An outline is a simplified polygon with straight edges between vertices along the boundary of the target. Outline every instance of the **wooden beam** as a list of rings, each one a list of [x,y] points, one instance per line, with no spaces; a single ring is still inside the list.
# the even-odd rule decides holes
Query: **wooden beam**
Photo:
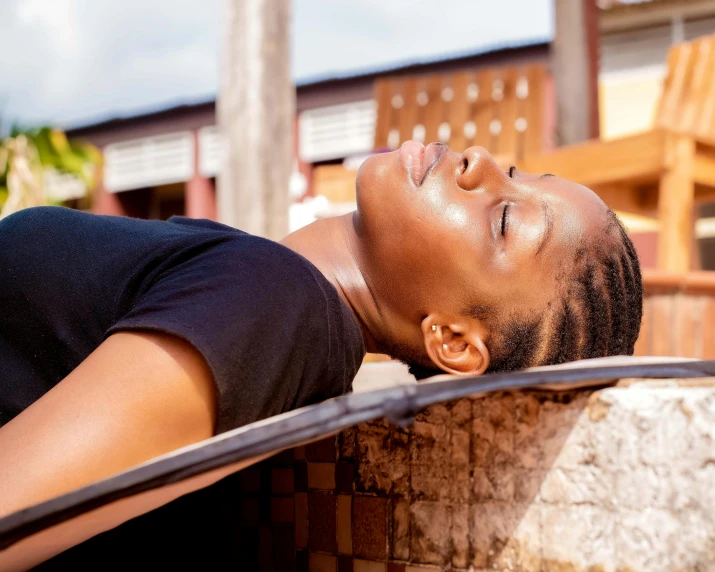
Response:
[[[599,35],[598,30],[598,13],[595,0],[554,0],[555,32],[551,48],[558,106],[558,119],[557,134],[560,145],[570,145],[598,136],[598,88],[597,84]]]
[[[695,186],[693,181],[695,149],[695,142],[692,138],[681,135],[671,135],[668,144],[668,151],[666,157],[667,167],[660,181],[658,212],[661,225],[658,249],[658,269],[673,272],[688,272],[691,268],[693,239],[694,233],[693,215]]]
[[[693,171],[693,177],[696,183],[702,185],[715,188],[715,146],[703,145],[698,144],[695,151]]]
[[[290,61],[290,0],[225,0],[224,27],[221,80],[217,104],[217,114],[225,144],[225,150],[221,173],[218,179],[217,202],[219,221],[255,234],[278,240],[288,233],[289,184],[293,163],[295,100],[295,88],[292,81]]]
[[[630,137],[604,142],[596,140],[559,149],[544,155],[527,156],[520,166],[523,170],[533,173],[550,173],[590,187],[617,183],[619,184],[636,182],[643,183],[656,181],[664,167],[666,135],[664,131],[655,130]]]

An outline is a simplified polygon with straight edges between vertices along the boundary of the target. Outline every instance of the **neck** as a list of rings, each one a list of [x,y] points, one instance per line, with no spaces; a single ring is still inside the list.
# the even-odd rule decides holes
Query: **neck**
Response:
[[[367,352],[381,352],[377,338],[373,333],[381,331],[383,323],[379,305],[369,289],[359,263],[359,241],[354,226],[354,212],[343,216],[321,219],[286,236],[280,243],[308,259],[336,289],[342,300],[352,311],[360,327]]]

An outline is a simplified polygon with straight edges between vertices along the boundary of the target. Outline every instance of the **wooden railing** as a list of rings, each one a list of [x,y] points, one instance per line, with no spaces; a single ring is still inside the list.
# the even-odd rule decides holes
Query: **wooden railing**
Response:
[[[645,295],[643,319],[640,336],[636,345],[636,355],[657,355],[691,357],[706,359],[715,359],[715,272],[697,272],[678,274],[655,271],[645,271],[644,276]]]

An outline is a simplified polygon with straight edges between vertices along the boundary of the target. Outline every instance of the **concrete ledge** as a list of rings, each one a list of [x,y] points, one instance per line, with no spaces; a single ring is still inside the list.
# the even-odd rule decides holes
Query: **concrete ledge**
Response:
[[[676,381],[643,382],[629,379],[627,387],[560,393],[537,391],[506,393],[431,406],[417,417],[413,426],[405,429],[380,421],[359,425],[337,436],[337,475],[351,465],[352,487],[337,496],[338,549],[310,551],[312,563],[331,557],[354,560],[354,571],[421,570],[636,571],[715,570],[715,389],[710,378],[683,386]],[[351,489],[352,501],[339,501]],[[321,492],[308,492],[308,499],[321,497]],[[318,545],[308,536],[306,548]],[[316,517],[307,512],[307,523]],[[298,531],[301,517],[296,513]]]

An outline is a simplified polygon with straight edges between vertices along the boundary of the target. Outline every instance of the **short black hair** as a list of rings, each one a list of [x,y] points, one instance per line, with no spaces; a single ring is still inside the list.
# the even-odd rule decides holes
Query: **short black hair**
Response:
[[[585,245],[575,251],[575,265],[560,288],[560,299],[552,301],[549,311],[542,315],[500,317],[488,308],[472,305],[467,312],[475,318],[485,320],[495,337],[490,344],[490,364],[485,373],[518,370],[541,365],[554,365],[574,360],[615,355],[632,355],[639,334],[642,316],[643,294],[641,271],[636,251],[619,218],[609,209],[607,213],[607,228],[602,238],[611,237],[596,244]],[[417,364],[408,364],[412,374],[419,379],[444,372]]]

